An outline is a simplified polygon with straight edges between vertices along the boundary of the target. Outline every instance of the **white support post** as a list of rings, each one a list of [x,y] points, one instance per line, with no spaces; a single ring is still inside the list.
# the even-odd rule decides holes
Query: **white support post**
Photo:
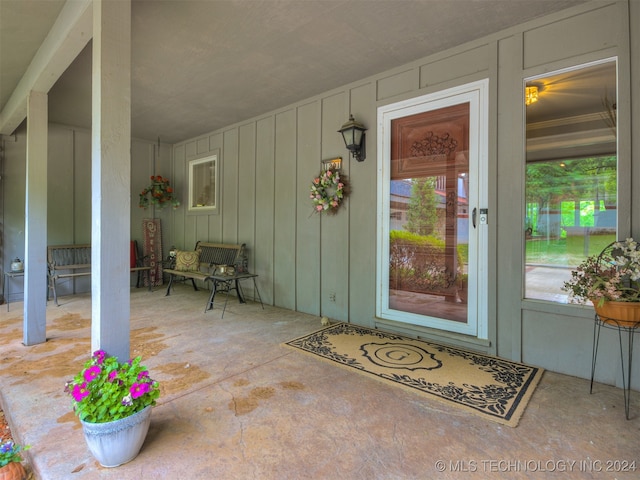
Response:
[[[101,349],[123,361],[129,360],[130,352],[130,278],[129,274],[131,135],[131,0],[116,1],[94,0],[93,15],[92,126],[92,320],[91,344],[92,351]]]
[[[46,342],[46,303],[47,281],[46,253],[47,241],[47,154],[48,132],[48,97],[46,93],[31,91],[27,99],[26,179],[25,218],[25,257],[23,343],[28,346]]]

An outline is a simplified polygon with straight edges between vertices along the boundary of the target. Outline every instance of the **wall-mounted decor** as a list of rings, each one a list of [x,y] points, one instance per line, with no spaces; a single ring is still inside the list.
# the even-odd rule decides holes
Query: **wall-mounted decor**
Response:
[[[340,170],[341,169],[342,161],[342,157],[338,157],[330,159],[322,160],[322,171],[326,171],[330,169],[336,171]]]
[[[310,191],[310,197],[314,206],[314,212],[319,213],[335,214],[350,191],[346,176],[338,171],[328,169],[322,171],[318,176],[313,179]]]
[[[216,213],[218,208],[218,192],[219,188],[218,177],[218,155],[213,155],[202,159],[191,160],[188,165],[189,197],[188,209],[190,212]]]

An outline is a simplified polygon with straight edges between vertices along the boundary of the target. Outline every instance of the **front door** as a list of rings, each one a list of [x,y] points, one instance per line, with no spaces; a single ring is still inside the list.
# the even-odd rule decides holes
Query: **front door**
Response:
[[[486,271],[487,226],[490,217],[487,208],[487,110],[488,80],[459,87],[378,108],[380,193],[379,198],[379,248],[377,275],[378,295],[377,315],[382,318],[480,337],[487,338],[486,304]]]

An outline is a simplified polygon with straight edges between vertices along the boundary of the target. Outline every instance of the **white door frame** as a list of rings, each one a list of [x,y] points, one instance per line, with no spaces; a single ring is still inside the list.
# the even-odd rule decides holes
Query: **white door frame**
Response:
[[[380,107],[377,114],[378,130],[378,223],[377,290],[376,315],[381,318],[469,335],[481,339],[488,339],[488,222],[491,218],[490,214],[486,216],[487,222],[481,224],[476,215],[476,229],[472,224],[471,211],[488,207],[488,111],[489,79],[478,81]],[[468,321],[464,323],[390,309],[389,304],[389,248],[391,121],[398,118],[438,109],[467,102],[470,104],[469,141],[469,248]]]

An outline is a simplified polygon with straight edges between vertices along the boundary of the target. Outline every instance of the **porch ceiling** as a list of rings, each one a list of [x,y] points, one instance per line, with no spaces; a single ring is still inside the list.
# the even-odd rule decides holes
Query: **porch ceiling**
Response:
[[[211,0],[132,0],[132,136],[139,138],[174,143],[231,124],[245,120],[343,85],[547,14],[580,4],[585,0]],[[65,4],[65,0],[0,0],[0,120],[5,120],[8,101]],[[91,47],[90,41],[49,90],[49,117],[55,122],[89,128],[91,120]],[[0,133],[8,134],[7,121],[1,121]]]

